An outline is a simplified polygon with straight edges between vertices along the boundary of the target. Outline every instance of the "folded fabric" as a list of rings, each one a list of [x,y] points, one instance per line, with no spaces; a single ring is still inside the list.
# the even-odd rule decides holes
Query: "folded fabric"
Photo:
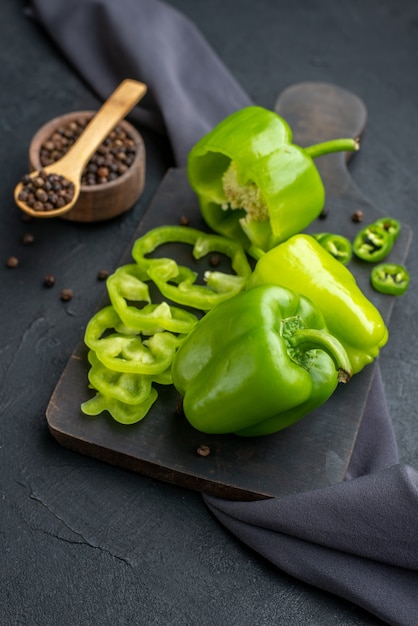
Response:
[[[376,375],[345,482],[314,491],[257,502],[229,502],[204,495],[205,502],[220,522],[251,548],[286,572],[306,582],[354,602],[391,624],[401,626],[416,626],[418,611],[418,475],[412,468],[398,462],[396,442],[386,405],[380,372],[376,367]],[[198,139],[228,114],[252,102],[192,23],[178,11],[157,0],[32,0],[33,13],[78,72],[102,98],[107,97],[122,79],[128,77],[143,81],[148,85],[149,93],[136,109],[134,120],[145,126],[168,134],[177,166],[184,166],[190,148]]]
[[[156,0],[70,0],[33,0],[32,7],[36,17],[79,73],[104,100],[125,77],[143,81],[148,86],[148,94],[131,115],[131,119],[152,129],[166,133],[171,142],[176,165],[184,166],[190,148],[202,136],[225,117],[236,110],[251,103],[249,98],[196,28],[186,17],[175,9]]]
[[[223,525],[251,548],[290,575],[355,603],[393,625],[416,626],[418,611],[418,473],[411,467],[398,463],[396,443],[391,422],[386,405],[380,372],[377,368],[369,399],[345,482],[320,489],[279,498],[252,502],[229,502],[205,495],[204,499],[212,512]]]

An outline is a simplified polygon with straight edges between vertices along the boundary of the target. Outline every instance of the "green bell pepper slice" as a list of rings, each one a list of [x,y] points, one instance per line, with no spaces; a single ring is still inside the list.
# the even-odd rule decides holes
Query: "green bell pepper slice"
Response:
[[[402,295],[407,291],[410,280],[410,275],[406,268],[402,265],[390,263],[383,263],[373,267],[371,274],[371,284],[376,291],[386,294],[398,296]]]
[[[390,232],[382,226],[376,223],[373,223],[362,229],[355,237],[353,243],[353,251],[356,256],[362,260],[369,262],[378,262],[384,259],[389,253],[393,247],[394,239]]]
[[[184,414],[192,426],[201,432],[215,434],[235,433],[246,437],[270,434],[291,425],[325,402],[335,390],[339,381],[346,382],[351,377],[351,365],[342,344],[327,331],[322,314],[310,300],[287,289],[271,285],[263,285],[240,293],[212,309],[201,319],[176,353],[172,367],[173,383],[183,398]]]
[[[344,346],[352,364],[353,373],[357,373],[376,358],[388,339],[388,331],[379,311],[359,288],[353,275],[348,269],[334,258],[311,236],[299,233],[265,254],[259,259],[247,285],[248,289],[260,284],[278,284],[301,293],[315,302],[322,312],[328,329]]]
[[[164,296],[173,302],[200,310],[206,311],[244,289],[247,280],[251,273],[251,268],[243,247],[237,242],[222,236],[211,234],[186,226],[161,226],[148,231],[145,235],[136,240],[132,251],[132,255],[140,269],[145,271]],[[206,271],[204,277],[205,285],[195,284],[199,275],[187,266],[180,266],[173,258],[152,258],[148,256],[161,246],[168,243],[184,243],[193,246],[192,252],[195,259],[199,259],[212,252],[222,253],[231,259],[231,264],[235,274],[229,274],[217,271]]]
[[[136,405],[146,400],[151,392],[152,384],[155,383],[168,385],[172,383],[171,367],[160,374],[149,375],[143,374],[120,372],[106,367],[99,359],[94,351],[90,350],[88,354],[88,360],[91,366],[88,374],[88,378],[91,388],[99,392],[104,396],[113,398],[123,403],[128,404]]]
[[[321,245],[328,252],[335,258],[344,265],[348,265],[352,258],[352,245],[349,239],[341,235],[333,233],[316,233],[312,235]]]
[[[274,112],[258,106],[249,106],[230,115],[196,143],[188,154],[187,171],[190,184],[197,196],[203,218],[211,229],[216,232],[241,242],[247,251],[257,258],[260,250],[266,251],[307,227],[323,210],[325,198],[324,186],[313,159],[329,152],[358,150],[359,143],[352,139],[338,139],[303,148],[292,143],[292,132],[286,121]]]
[[[157,332],[143,339],[141,332],[136,329],[131,329],[124,326],[113,306],[109,305],[98,311],[89,321],[86,328],[84,338],[85,343],[90,349],[94,350],[99,360],[109,369],[121,372],[154,375],[163,373],[171,364],[174,354],[186,335],[176,335],[168,331]]]
[[[394,241],[396,240],[398,236],[401,229],[401,223],[394,218],[390,217],[384,217],[376,220],[375,224],[380,227],[381,227],[393,237]]]
[[[81,404],[81,409],[84,414],[91,416],[95,416],[107,410],[114,420],[123,424],[130,425],[141,421],[147,414],[158,397],[158,392],[152,387],[147,398],[137,404],[128,404],[114,398],[105,396],[99,393]]]
[[[197,316],[179,307],[170,306],[166,301],[156,304],[151,302],[148,285],[144,281],[149,279],[145,271],[136,264],[132,263],[117,268],[115,272],[108,277],[106,284],[109,297],[112,304],[123,323],[130,328],[153,333],[162,330],[167,330],[175,333],[188,334],[197,322]]]

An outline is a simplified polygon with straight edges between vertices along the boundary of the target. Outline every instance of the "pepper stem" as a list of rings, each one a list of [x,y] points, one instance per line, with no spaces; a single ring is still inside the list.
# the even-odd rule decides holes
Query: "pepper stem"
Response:
[[[343,139],[337,139],[320,143],[304,148],[304,151],[312,158],[316,158],[330,153],[339,152],[350,152],[359,150],[360,144],[358,139],[345,138]]]
[[[288,339],[291,346],[304,352],[311,350],[317,349],[325,351],[333,361],[338,372],[338,381],[344,383],[348,382],[352,375],[352,367],[346,351],[342,344],[332,335],[325,331],[313,329],[297,329]]]

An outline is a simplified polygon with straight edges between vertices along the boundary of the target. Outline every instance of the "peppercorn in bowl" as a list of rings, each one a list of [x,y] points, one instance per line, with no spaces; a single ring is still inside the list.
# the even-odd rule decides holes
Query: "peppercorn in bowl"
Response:
[[[96,151],[82,172],[80,195],[75,205],[69,212],[62,215],[64,219],[81,222],[91,222],[111,219],[131,209],[142,193],[145,182],[145,146],[140,134],[127,120],[122,120],[109,134]],[[79,111],[66,114],[52,119],[39,129],[32,140],[29,149],[29,166],[31,170],[39,170],[59,160],[77,140],[96,112],[92,111]]]

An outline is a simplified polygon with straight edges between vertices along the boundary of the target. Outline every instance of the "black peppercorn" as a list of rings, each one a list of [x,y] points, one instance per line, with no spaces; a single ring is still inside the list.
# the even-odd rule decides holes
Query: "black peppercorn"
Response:
[[[107,270],[103,269],[101,271],[100,269],[97,276],[98,280],[106,280],[109,275],[109,273]]]
[[[34,237],[31,233],[25,233],[22,238],[22,243],[26,245],[33,243],[35,238]]]
[[[18,258],[14,256],[12,256],[7,259],[6,264],[8,268],[15,268],[18,266],[19,262]]]
[[[63,301],[67,301],[71,300],[73,296],[73,292],[71,289],[65,288],[61,290],[61,300]]]
[[[119,124],[101,144],[84,169],[81,179],[81,185],[88,186],[107,183],[121,175],[131,166],[135,158],[136,152],[135,142],[123,129]],[[43,142],[40,149],[39,156],[42,167],[49,165],[62,158],[84,130],[88,120],[77,118],[65,126],[59,128]]]
[[[356,210],[352,215],[352,221],[355,223],[360,223],[363,219],[363,212],[360,210]]]
[[[55,278],[52,274],[48,274],[44,279],[44,286],[49,287],[51,287],[55,285]]]

